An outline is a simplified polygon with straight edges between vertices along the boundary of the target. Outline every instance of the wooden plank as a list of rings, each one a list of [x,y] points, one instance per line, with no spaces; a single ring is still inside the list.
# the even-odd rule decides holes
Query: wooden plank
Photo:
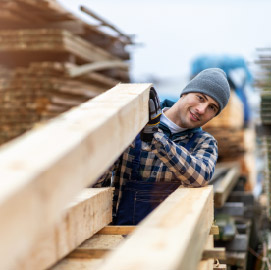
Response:
[[[0,252],[3,258],[0,262],[0,269],[8,269],[8,265],[16,258],[23,256],[35,241],[40,233],[50,226],[54,224],[66,203],[83,188],[95,183],[96,179],[112,164],[132,141],[136,135],[148,121],[148,105],[150,84],[119,84],[114,88],[91,100],[69,111],[50,121],[45,125],[37,128],[2,147],[0,153],[0,237],[1,241]]]
[[[215,225],[212,225],[210,231],[210,235],[219,235],[219,227]]]
[[[38,241],[33,244],[32,247],[26,256],[15,261],[12,269],[21,270],[32,270],[46,269],[51,266],[70,252],[88,238],[97,232],[101,228],[108,224],[112,221],[112,188],[91,189],[89,188],[82,191],[69,206],[66,212],[56,226],[42,234]]]
[[[29,30],[1,30],[0,33],[1,40],[0,49],[1,52],[24,51],[43,51],[68,52],[73,54],[85,61],[89,62],[96,61],[100,61],[111,60],[120,61],[121,59],[111,54],[105,50],[97,46],[96,46],[80,37],[73,34],[65,30],[53,29],[39,29],[41,30],[33,29]]]
[[[136,226],[107,226],[103,228],[96,234],[107,235],[127,235],[131,233],[135,230]]]
[[[240,175],[240,164],[238,163],[232,163],[232,167],[228,171],[225,176],[214,183],[214,201],[215,207],[222,207],[227,199],[230,193],[237,182],[238,179]]]
[[[209,259],[202,259],[198,265],[198,266],[197,270],[213,270],[214,260],[213,258]],[[214,247],[214,239],[213,235],[209,235],[206,243],[204,247],[204,249],[210,249]]]
[[[129,66],[128,64],[121,61],[102,61],[98,62],[95,62],[90,64],[86,64],[78,67],[73,68],[69,70],[69,76],[72,77],[76,77],[81,76],[85,74],[90,72],[102,70],[112,68],[122,68],[128,70]]]
[[[100,270],[112,269],[125,270],[135,269],[140,270],[148,269],[165,270],[178,269],[195,270],[201,258],[201,254],[209,234],[210,228],[213,221],[213,191],[211,186],[200,188],[179,188],[175,191],[145,219],[139,225],[133,233],[129,235],[128,239],[121,244],[117,249],[107,256],[101,266],[95,269]]]
[[[120,235],[104,235],[96,234],[86,241],[79,246],[76,250],[71,253],[66,257],[55,265],[49,270],[74,269],[72,270],[81,269],[85,269],[92,270],[96,269],[98,263],[102,261],[102,256],[107,253],[110,249],[114,249],[122,242],[124,238]]]
[[[103,257],[107,252],[108,254],[109,249],[84,249],[80,248],[82,249],[77,249],[70,253],[67,257],[68,258],[87,259],[96,259],[103,258]]]
[[[226,252],[225,248],[221,247],[223,248],[220,248],[206,249],[203,251],[202,258],[202,259],[206,259],[213,258],[224,260],[226,259]]]
[[[107,250],[116,248],[123,239],[126,239],[123,236],[119,235],[106,235],[96,234],[91,237],[91,238],[84,241],[77,249],[100,249],[105,249]]]
[[[227,265],[225,264],[218,264],[216,267],[216,264],[213,268],[213,270],[227,270]]]
[[[102,24],[102,26],[106,26],[108,27],[117,33],[121,36],[125,37],[128,43],[132,44],[131,36],[130,38],[129,36],[124,34],[118,29],[110,23],[106,21],[89,9],[89,8],[82,6],[80,8],[82,12],[86,13],[87,14],[93,18],[101,22]]]

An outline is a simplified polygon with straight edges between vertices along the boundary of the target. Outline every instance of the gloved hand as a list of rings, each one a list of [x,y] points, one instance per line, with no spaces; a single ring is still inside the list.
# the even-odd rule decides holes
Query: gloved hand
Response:
[[[153,138],[153,134],[158,131],[158,127],[160,122],[161,112],[160,101],[158,96],[157,93],[153,87],[151,87],[149,97],[149,121],[143,129],[140,134],[141,140],[147,142],[151,142]]]

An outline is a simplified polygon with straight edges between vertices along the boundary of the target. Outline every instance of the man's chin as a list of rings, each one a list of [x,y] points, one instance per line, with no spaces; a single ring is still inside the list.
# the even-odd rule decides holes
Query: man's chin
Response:
[[[202,123],[200,122],[193,122],[188,125],[189,127],[188,126],[189,129],[201,127],[202,125]]]

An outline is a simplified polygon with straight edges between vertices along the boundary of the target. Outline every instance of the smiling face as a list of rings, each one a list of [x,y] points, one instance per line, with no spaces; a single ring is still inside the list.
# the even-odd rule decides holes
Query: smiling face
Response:
[[[200,93],[186,93],[188,94],[183,94],[181,98],[174,105],[171,112],[169,112],[169,118],[179,126],[185,128],[189,128],[189,129],[198,127],[202,126],[210,120],[216,115],[219,110],[219,106],[217,102],[213,99],[207,95]]]

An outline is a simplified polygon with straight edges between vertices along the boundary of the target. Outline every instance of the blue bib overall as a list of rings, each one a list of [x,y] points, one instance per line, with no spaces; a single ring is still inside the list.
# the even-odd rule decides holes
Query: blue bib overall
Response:
[[[134,159],[132,163],[132,170],[130,179],[123,188],[122,193],[122,198],[121,198],[116,217],[115,225],[136,225],[143,219],[164,200],[175,190],[181,185],[180,181],[170,182],[154,182],[144,181],[139,173],[140,162],[141,144],[140,136],[138,135],[135,141],[135,155]],[[194,133],[186,145],[185,148],[189,151],[192,145],[195,140],[201,133],[201,131]]]

